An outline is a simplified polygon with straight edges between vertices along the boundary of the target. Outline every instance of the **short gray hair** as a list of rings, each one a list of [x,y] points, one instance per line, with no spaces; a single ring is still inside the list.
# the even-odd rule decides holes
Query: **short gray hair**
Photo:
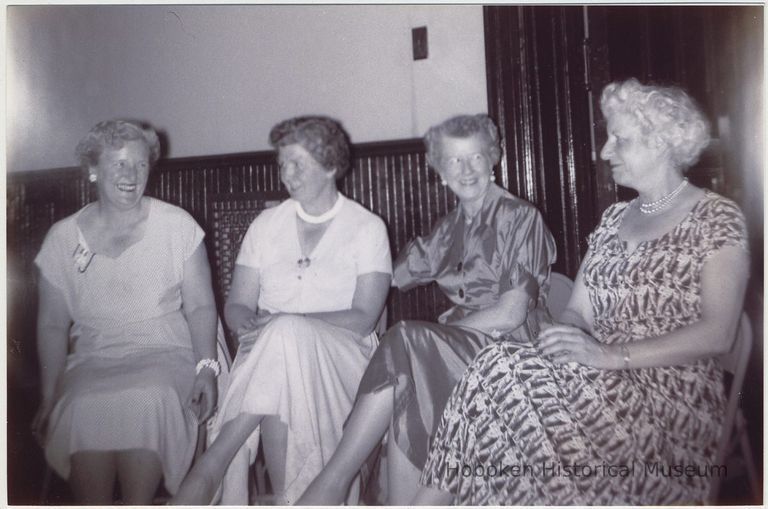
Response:
[[[487,114],[477,114],[475,115],[460,115],[452,117],[436,125],[429,128],[424,137],[424,141],[427,151],[427,162],[434,168],[439,168],[442,151],[442,141],[444,137],[467,138],[476,135],[483,135],[487,141],[487,152],[493,167],[499,162],[501,155],[498,130],[492,119]]]

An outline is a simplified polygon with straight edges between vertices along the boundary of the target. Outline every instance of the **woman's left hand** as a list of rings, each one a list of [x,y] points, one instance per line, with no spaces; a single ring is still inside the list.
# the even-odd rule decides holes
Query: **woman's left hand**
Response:
[[[204,368],[196,376],[194,381],[192,390],[187,402],[187,406],[194,412],[200,423],[206,422],[213,414],[216,407],[218,394],[215,373],[210,369]]]
[[[567,325],[554,325],[541,332],[538,338],[538,348],[542,355],[556,364],[572,362],[603,369],[619,369],[622,365],[622,359],[610,346],[598,342],[595,338],[578,328]]]

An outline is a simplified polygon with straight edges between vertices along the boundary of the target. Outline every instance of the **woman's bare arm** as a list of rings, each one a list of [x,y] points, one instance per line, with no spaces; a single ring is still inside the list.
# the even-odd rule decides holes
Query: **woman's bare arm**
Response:
[[[43,400],[52,400],[58,379],[64,369],[67,354],[69,330],[72,322],[64,297],[59,289],[50,283],[45,277],[41,276],[38,289],[39,297],[39,308],[37,320],[37,345],[41,371],[41,387]]]
[[[372,272],[358,276],[351,309],[340,311],[304,314],[307,316],[320,319],[352,331],[364,336],[372,332],[384,307],[390,285],[390,274],[378,272]]]
[[[41,376],[41,393],[42,401],[39,409],[32,424],[33,431],[41,440],[45,430],[48,415],[52,407],[58,381],[64,370],[68,352],[69,332],[72,321],[65,299],[61,291],[41,275],[38,287],[39,305],[37,320],[37,345]]]
[[[227,327],[230,331],[235,332],[247,326],[257,312],[257,307],[260,291],[260,270],[243,265],[236,264],[233,273],[229,292],[224,310],[224,316]]]
[[[701,278],[701,318],[696,322],[663,335],[624,344],[625,352],[620,344],[606,345],[598,342],[590,335],[574,327],[556,326],[541,333],[539,345],[543,354],[552,357],[555,362],[575,362],[606,369],[621,369],[625,367],[624,357],[628,355],[630,368],[638,368],[679,365],[726,353],[731,347],[742,309],[749,268],[748,256],[740,247],[728,246],[713,254],[704,265]]]
[[[450,324],[457,325],[469,327],[491,334],[493,331],[504,332],[516,329],[526,320],[531,298],[524,288],[514,288],[502,294],[496,303],[486,308],[474,312]]]
[[[181,288],[182,300],[182,310],[189,326],[193,348],[197,360],[206,359],[217,359],[216,343],[217,323],[217,315],[211,283],[211,275],[204,244],[200,243],[192,254],[184,263],[184,277]],[[212,415],[218,399],[216,388],[214,372],[208,368],[200,370],[196,377],[189,403],[196,410],[201,421],[205,421]]]

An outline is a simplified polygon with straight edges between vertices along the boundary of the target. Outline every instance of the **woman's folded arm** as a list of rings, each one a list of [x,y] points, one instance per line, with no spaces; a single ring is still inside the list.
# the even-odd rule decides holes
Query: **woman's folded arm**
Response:
[[[526,321],[528,311],[532,298],[524,288],[514,288],[501,294],[497,302],[481,310],[476,311],[452,323],[452,325],[457,325],[469,327],[491,334],[495,331],[503,333],[516,329]]]
[[[384,307],[390,285],[391,275],[380,272],[372,272],[358,276],[351,309],[339,311],[314,313],[308,313],[304,316],[317,318],[358,333],[364,336],[370,334],[374,329]]]

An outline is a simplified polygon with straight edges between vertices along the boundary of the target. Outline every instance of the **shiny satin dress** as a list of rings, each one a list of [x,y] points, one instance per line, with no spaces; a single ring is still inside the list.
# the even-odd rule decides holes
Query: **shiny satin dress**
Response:
[[[550,268],[555,259],[555,243],[540,214],[532,205],[491,183],[480,210],[471,223],[466,223],[460,206],[441,219],[430,234],[411,241],[395,262],[394,284],[403,291],[435,281],[454,305],[434,323],[421,321],[400,321],[384,335],[361,381],[357,397],[380,390],[390,385],[394,386],[393,439],[412,464],[420,470],[425,463],[430,442],[450,394],[470,362],[483,347],[495,341],[504,340],[527,343],[537,335],[540,321],[548,316],[545,305]],[[518,329],[490,335],[474,329],[450,324],[463,317],[496,303],[500,295],[514,288],[523,288],[532,299],[527,319]]]

